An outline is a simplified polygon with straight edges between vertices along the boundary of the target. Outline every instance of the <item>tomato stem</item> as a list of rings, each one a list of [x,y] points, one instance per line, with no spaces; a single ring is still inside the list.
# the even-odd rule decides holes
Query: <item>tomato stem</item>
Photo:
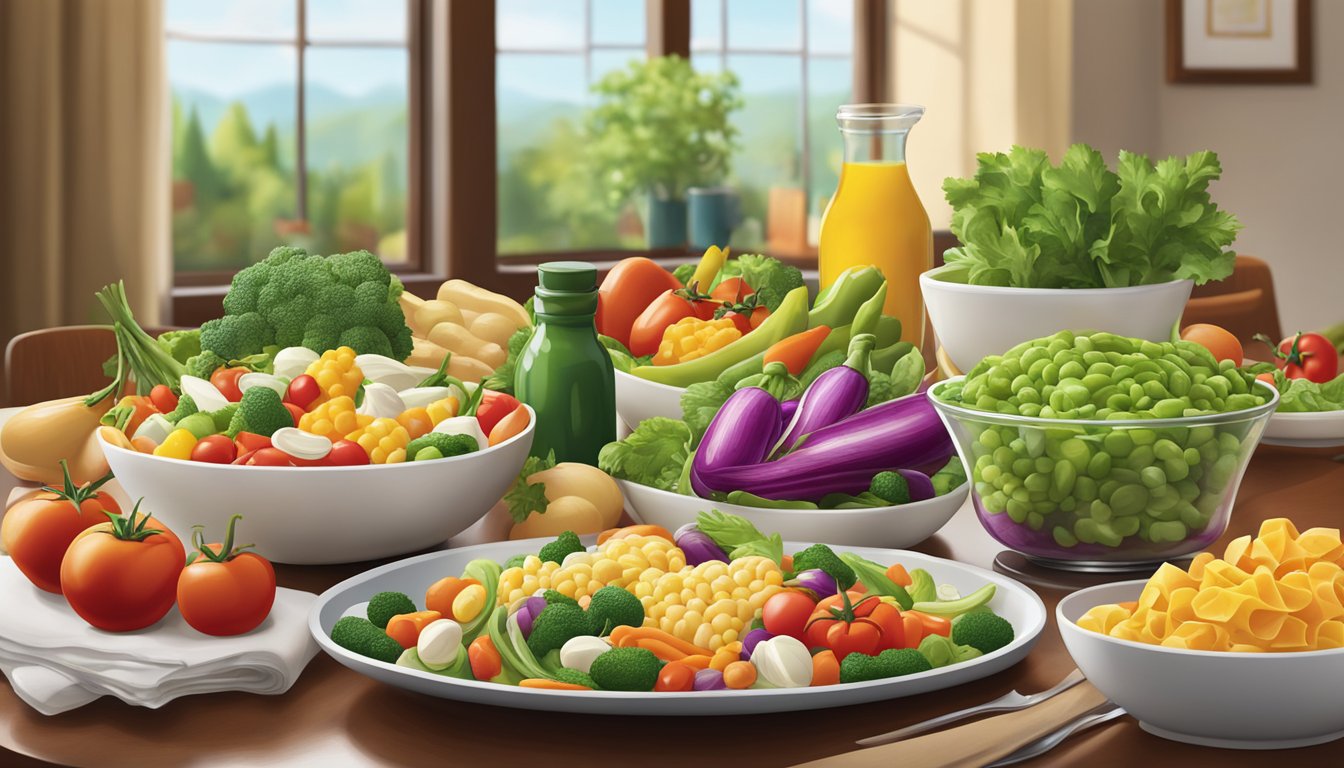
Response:
[[[218,551],[213,550],[204,540],[204,527],[199,525],[193,527],[192,542],[197,551],[192,553],[185,563],[191,565],[199,555],[212,562],[221,563],[227,562],[246,550],[253,548],[254,544],[235,546],[234,541],[237,521],[243,518],[241,514],[234,514],[230,518],[226,532],[225,540]]]
[[[146,513],[136,519],[143,497],[135,502],[135,504],[129,517],[123,516],[104,510],[110,521],[112,527],[111,534],[118,539],[130,541],[142,541],[149,536],[163,533],[157,529],[150,529],[146,527],[152,513]]]
[[[93,498],[96,494],[99,488],[112,479],[113,475],[110,471],[99,479],[78,487],[73,482],[66,459],[61,459],[59,463],[62,469],[63,477],[63,489],[58,489],[51,486],[43,486],[41,490],[52,493],[72,503],[78,513],[83,502]]]

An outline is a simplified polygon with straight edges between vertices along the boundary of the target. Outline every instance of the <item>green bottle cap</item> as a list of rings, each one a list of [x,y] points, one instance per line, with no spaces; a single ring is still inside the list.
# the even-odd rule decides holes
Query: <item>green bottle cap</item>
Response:
[[[547,290],[573,292],[587,292],[595,290],[597,271],[595,266],[589,263],[573,261],[546,262],[538,266],[538,278],[540,287]]]

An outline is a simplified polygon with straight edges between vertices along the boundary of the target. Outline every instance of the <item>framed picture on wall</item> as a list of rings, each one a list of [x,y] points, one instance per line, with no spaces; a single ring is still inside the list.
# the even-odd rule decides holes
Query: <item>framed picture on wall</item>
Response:
[[[1313,78],[1312,59],[1311,0],[1167,0],[1167,77],[1169,82],[1238,84],[1311,83]]]

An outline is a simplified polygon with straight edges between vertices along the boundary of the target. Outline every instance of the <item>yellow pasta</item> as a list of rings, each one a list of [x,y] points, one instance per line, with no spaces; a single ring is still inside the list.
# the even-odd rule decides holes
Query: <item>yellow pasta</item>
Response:
[[[1338,529],[1314,528],[1300,533],[1288,519],[1280,518],[1264,521],[1256,537],[1244,536],[1231,541],[1220,560],[1210,553],[1198,554],[1187,570],[1165,563],[1148,581],[1136,602],[1094,607],[1078,620],[1079,627],[1117,638],[1181,649],[1239,652],[1281,652],[1315,650],[1344,647],[1344,543]]]

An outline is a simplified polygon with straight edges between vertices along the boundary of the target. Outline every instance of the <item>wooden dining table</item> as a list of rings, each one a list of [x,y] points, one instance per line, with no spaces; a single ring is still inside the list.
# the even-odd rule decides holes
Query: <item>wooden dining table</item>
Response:
[[[7,685],[0,686],[0,765],[61,764],[80,766],[352,765],[485,766],[598,764],[656,766],[726,765],[784,766],[855,750],[857,740],[993,699],[1013,689],[1026,693],[1047,689],[1075,669],[1053,619],[1055,603],[1073,589],[1126,576],[1077,575],[1040,568],[1005,550],[984,532],[968,502],[945,527],[915,550],[1009,573],[1035,589],[1050,611],[1050,621],[1026,660],[996,675],[949,689],[913,697],[840,708],[753,716],[681,717],[598,716],[519,710],[466,704],[405,691],[364,677],[319,653],[288,693],[272,696],[233,693],[182,697],[156,710],[133,707],[108,697],[57,716],[44,716],[26,706]],[[1263,519],[1288,516],[1300,527],[1340,527],[1344,517],[1344,462],[1334,459],[1341,449],[1295,449],[1260,445],[1241,484],[1229,528],[1214,550],[1236,536],[1255,533]],[[1344,742],[1273,753],[1241,752],[1181,744],[1146,733],[1128,716],[1073,737],[1048,754],[1023,765],[1195,766],[1334,765],[1344,764]],[[319,592],[376,564],[362,563],[347,566],[277,566],[278,581],[284,586]]]

